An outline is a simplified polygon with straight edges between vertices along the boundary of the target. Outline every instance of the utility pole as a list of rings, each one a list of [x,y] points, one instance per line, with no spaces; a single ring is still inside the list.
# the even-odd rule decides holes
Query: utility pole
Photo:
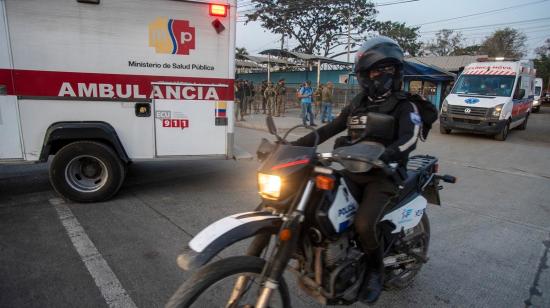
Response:
[[[279,49],[283,50],[284,48],[284,41],[285,35],[283,32],[281,42],[281,48]]]
[[[349,7],[347,13],[348,26],[348,30],[347,47],[347,63],[351,62],[350,61],[350,57],[351,37],[351,10]],[[348,101],[348,93],[350,89],[349,86],[349,73],[348,76],[346,80],[346,88],[344,100],[344,106],[347,105]]]

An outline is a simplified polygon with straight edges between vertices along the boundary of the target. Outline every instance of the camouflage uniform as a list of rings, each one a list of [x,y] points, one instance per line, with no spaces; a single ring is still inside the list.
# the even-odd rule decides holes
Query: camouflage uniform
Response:
[[[264,92],[264,96],[266,100],[266,104],[267,112],[270,115],[274,113],[275,103],[276,93],[275,88],[274,88],[272,83],[270,82]]]
[[[283,82],[280,81],[275,88],[276,94],[276,101],[274,115],[278,117],[279,116],[283,115],[283,117],[285,112],[286,96],[286,88]]]

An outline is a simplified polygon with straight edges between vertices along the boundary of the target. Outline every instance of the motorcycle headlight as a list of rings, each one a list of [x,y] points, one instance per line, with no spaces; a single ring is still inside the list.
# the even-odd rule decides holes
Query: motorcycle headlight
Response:
[[[280,197],[281,193],[282,183],[280,176],[258,173],[259,194],[265,199],[276,200]]]
[[[441,109],[442,114],[443,113],[447,113],[448,109],[448,103],[446,99],[443,102]]]
[[[500,104],[500,105],[495,106],[493,110],[492,116],[497,118],[500,117],[504,104]]]

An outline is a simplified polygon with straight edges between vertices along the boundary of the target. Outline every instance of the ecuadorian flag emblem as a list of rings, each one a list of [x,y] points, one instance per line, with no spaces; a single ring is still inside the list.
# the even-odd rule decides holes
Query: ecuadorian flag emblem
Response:
[[[226,126],[227,124],[227,102],[223,101],[219,101],[221,102],[216,102],[215,115],[215,124],[218,126]]]

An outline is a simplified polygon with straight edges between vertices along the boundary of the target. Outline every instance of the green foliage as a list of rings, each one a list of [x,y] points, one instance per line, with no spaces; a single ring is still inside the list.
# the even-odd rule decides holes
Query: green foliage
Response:
[[[540,77],[544,79],[543,84],[543,90],[545,87],[547,91],[549,91],[548,84],[550,77],[550,38],[548,38],[543,46],[538,47],[535,51],[538,57],[534,61],[535,67],[537,70],[537,77]]]
[[[243,55],[249,55],[249,54],[245,47],[236,47],[235,51],[235,55],[237,59],[244,59]]]
[[[380,35],[383,35],[391,38],[397,41],[403,50],[412,56],[420,56],[422,48],[422,43],[418,41],[419,36],[418,31],[421,27],[407,27],[405,23],[394,22],[390,21],[386,21],[384,22],[376,22],[374,27]]]
[[[328,55],[337,47],[347,44],[348,22],[353,30],[351,47],[356,46],[363,34],[372,29],[375,23],[374,18],[377,12],[371,0],[350,0],[346,1],[330,0],[309,0],[305,2],[290,0],[251,0],[255,7],[255,12],[246,15],[249,21],[259,21],[263,27],[274,33],[298,40],[299,44],[294,50],[306,53]]]
[[[463,49],[462,45],[463,37],[462,33],[458,32],[455,33],[453,30],[447,29],[442,29],[436,33],[436,37],[434,41],[428,44],[425,49],[425,53],[435,56],[442,56],[457,55],[458,52]]]
[[[470,45],[472,46],[467,46],[463,48],[461,47],[459,47],[453,51],[452,55],[456,56],[465,55],[481,55],[481,45]]]
[[[481,52],[489,55],[489,57],[505,57],[521,59],[525,55],[526,37],[522,32],[512,28],[504,28],[496,31],[490,36],[486,38],[481,48]]]

